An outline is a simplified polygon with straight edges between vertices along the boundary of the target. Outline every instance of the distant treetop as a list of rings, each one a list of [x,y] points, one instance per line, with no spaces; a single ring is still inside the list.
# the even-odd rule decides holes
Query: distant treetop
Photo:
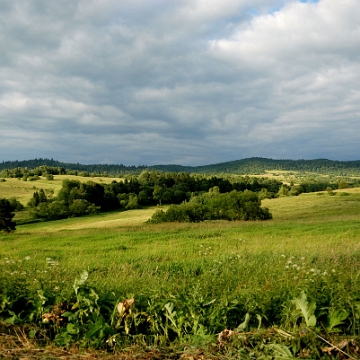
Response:
[[[99,174],[112,176],[130,174],[137,175],[146,170],[152,171],[157,170],[165,172],[181,172],[205,174],[238,174],[242,175],[247,174],[262,174],[267,170],[282,170],[305,171],[323,173],[331,173],[341,175],[360,173],[360,160],[354,161],[336,161],[325,159],[303,160],[279,160],[257,157],[200,166],[185,166],[173,164],[145,166],[147,165],[129,166],[121,164],[92,164],[66,163],[51,159],[38,159],[18,161],[4,161],[0,163],[0,172],[6,170],[11,170],[17,168],[25,168],[29,170],[40,168],[48,167],[46,171],[51,172],[50,168],[63,169],[68,173],[72,171],[77,174],[76,172],[86,172],[89,174]]]

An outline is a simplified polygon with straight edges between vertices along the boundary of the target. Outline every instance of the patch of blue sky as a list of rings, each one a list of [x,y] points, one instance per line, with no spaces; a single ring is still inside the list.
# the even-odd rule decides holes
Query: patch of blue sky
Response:
[[[283,8],[285,4],[289,2],[288,0],[279,0],[278,4],[274,6],[269,7],[266,11],[267,14],[273,14],[279,11]],[[246,13],[252,17],[255,17],[260,15],[264,13],[264,9],[258,8],[260,7],[254,7],[250,6],[246,9]],[[299,2],[304,3],[317,3],[321,0],[298,0]]]
[[[276,1],[276,4],[272,4],[268,6],[260,6],[262,7],[251,6],[247,7],[246,11],[250,16],[254,17],[265,14],[273,14],[281,10],[289,0],[278,0],[280,1]]]

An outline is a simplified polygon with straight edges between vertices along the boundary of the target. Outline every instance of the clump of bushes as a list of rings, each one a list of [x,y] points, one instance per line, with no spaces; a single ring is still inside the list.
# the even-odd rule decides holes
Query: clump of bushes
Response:
[[[171,205],[166,212],[162,210],[157,210],[149,221],[150,223],[173,222],[198,222],[208,220],[264,220],[271,219],[272,215],[267,208],[261,208],[261,202],[257,194],[247,190],[241,192],[234,190],[228,193],[221,194],[215,186],[207,193],[197,196],[193,196],[189,201],[185,201],[179,205]]]

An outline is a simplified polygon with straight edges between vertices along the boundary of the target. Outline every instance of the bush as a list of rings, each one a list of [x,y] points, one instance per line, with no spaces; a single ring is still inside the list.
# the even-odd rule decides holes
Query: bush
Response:
[[[10,204],[13,209],[13,211],[20,211],[24,209],[24,205],[19,202],[15,197],[9,199]]]
[[[98,212],[100,208],[95,206],[94,204],[90,204],[87,200],[81,199],[75,199],[69,207],[69,215],[71,216],[75,216],[75,217],[84,215],[89,214],[93,214]]]
[[[4,230],[5,232],[9,232],[13,230],[15,230],[16,224],[12,220],[14,216],[13,209],[10,203],[7,199],[3,198],[1,199],[0,200],[0,231]]]
[[[267,208],[261,208],[261,203],[257,195],[250,191],[239,192],[235,190],[229,193],[221,194],[215,191],[211,191],[202,195],[192,197],[188,203],[186,201],[179,205],[171,205],[166,212],[159,210],[155,212],[149,221],[150,223],[171,222],[198,222],[206,220],[264,220],[271,219],[272,215]]]
[[[55,201],[51,203],[48,202],[44,203],[39,203],[39,204],[31,213],[32,215],[35,219],[54,220],[66,218],[69,216],[69,210],[64,201]]]

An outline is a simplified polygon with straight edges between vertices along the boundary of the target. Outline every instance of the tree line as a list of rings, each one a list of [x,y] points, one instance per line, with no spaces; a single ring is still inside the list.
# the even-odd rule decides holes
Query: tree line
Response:
[[[91,176],[96,175],[103,175],[116,176],[128,174],[133,175],[138,175],[145,170],[153,171],[176,172],[182,172],[202,174],[238,174],[242,175],[251,174],[264,174],[266,170],[281,170],[290,171],[311,172],[325,174],[348,175],[356,175],[360,174],[360,160],[352,161],[335,161],[326,159],[304,160],[277,160],[257,157],[199,166],[167,165],[155,165],[151,166],[143,165],[133,166],[128,166],[121,164],[90,164],[68,163],[62,162],[52,159],[38,159],[19,161],[14,161],[0,162],[0,177],[4,175],[3,170],[7,170],[11,175],[13,169],[22,169],[26,168],[28,172],[40,167],[45,166],[55,169],[63,169],[67,175],[69,172],[80,173],[86,173]]]
[[[159,171],[150,171],[144,170],[140,175],[127,177],[123,180],[113,181],[109,184],[100,184],[90,180],[86,182],[68,179],[63,180],[62,187],[58,194],[54,197],[54,191],[41,189],[34,192],[32,197],[27,205],[30,209],[32,219],[53,220],[117,210],[127,210],[156,205],[171,205],[168,212],[157,212],[152,222],[171,221],[198,221],[218,219],[235,220],[263,219],[271,218],[271,214],[260,208],[260,201],[265,198],[272,198],[280,196],[296,196],[302,193],[320,191],[331,191],[337,188],[345,188],[349,186],[343,179],[339,182],[309,181],[299,184],[291,183],[287,185],[273,178],[241,176],[227,178],[185,173],[166,173]],[[64,173],[65,169],[42,166],[33,170],[32,177],[46,176]],[[9,199],[11,211],[21,211],[24,206],[14,198]],[[14,169],[16,177],[30,173],[24,168],[22,172]],[[230,204],[234,207],[229,208]]]
[[[118,210],[126,210],[159,204],[179,204],[189,201],[195,197],[207,192],[212,188],[217,188],[219,193],[229,193],[233,191],[242,192],[246,190],[256,193],[264,192],[267,197],[275,197],[282,183],[273,179],[261,178],[261,179],[245,177],[236,182],[231,182],[227,179],[213,176],[209,177],[184,173],[167,173],[143,171],[139,176],[119,181],[114,180],[111,184],[100,184],[93,181],[83,182],[76,180],[63,180],[62,187],[56,197],[41,189],[35,192],[28,204],[32,209],[31,213],[34,218],[48,220],[65,218],[71,216],[80,216],[88,214]],[[259,195],[255,195],[257,200]]]

